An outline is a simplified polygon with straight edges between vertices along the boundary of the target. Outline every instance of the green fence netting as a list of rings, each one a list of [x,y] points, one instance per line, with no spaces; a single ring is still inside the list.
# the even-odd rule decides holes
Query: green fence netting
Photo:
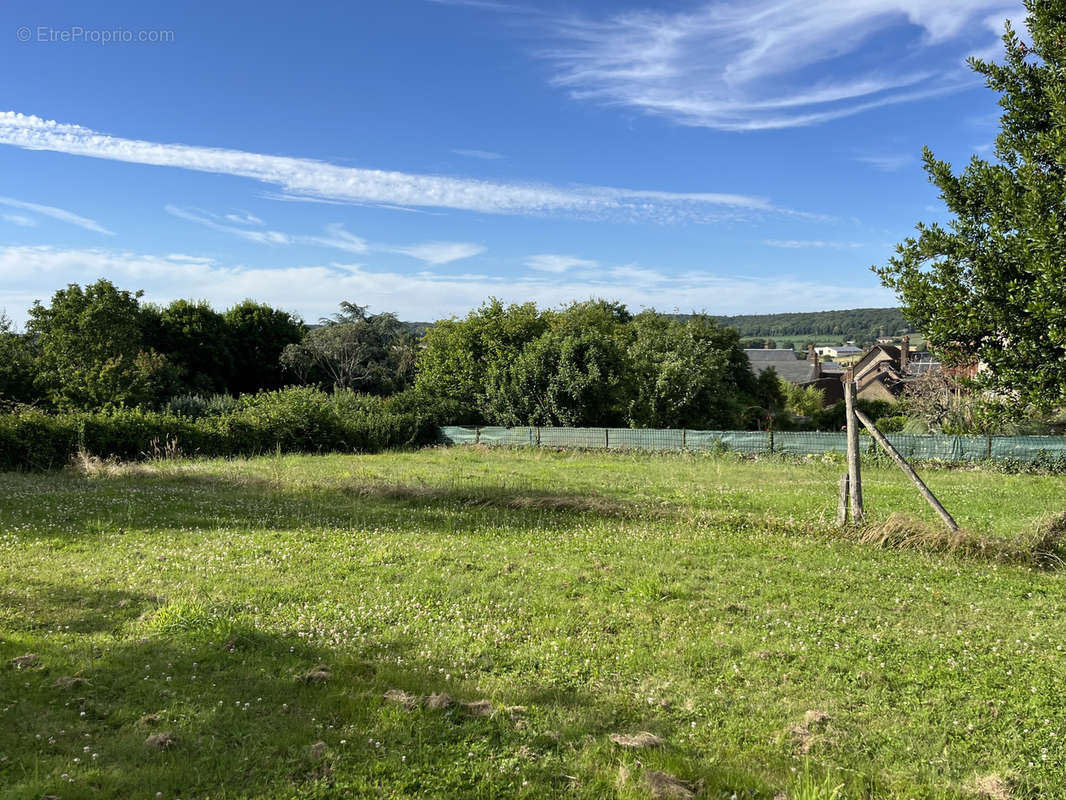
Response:
[[[804,455],[846,452],[846,435],[842,432],[720,431],[665,429],[446,426],[441,429],[443,441],[449,444],[471,444],[617,450],[676,451],[682,450],[703,451],[723,449],[749,453],[786,453]],[[888,439],[905,458],[956,461],[1000,459],[1032,460],[1043,457],[1066,458],[1066,436],[969,436],[889,434]],[[862,440],[863,452],[874,452],[877,446],[867,435]]]

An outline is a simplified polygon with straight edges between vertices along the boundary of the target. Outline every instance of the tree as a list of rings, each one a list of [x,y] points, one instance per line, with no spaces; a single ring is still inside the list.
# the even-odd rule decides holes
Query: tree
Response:
[[[248,299],[224,312],[229,350],[233,359],[233,371],[228,382],[229,391],[238,394],[276,389],[284,385],[286,378],[279,358],[287,345],[298,343],[302,338],[306,328],[298,317],[286,312]]]
[[[624,365],[621,351],[614,339],[599,331],[591,330],[584,332],[549,331],[526,345],[516,359],[496,362],[487,373],[485,404],[486,417],[501,424],[512,425],[554,425],[567,426],[618,425],[621,419],[620,398]]]
[[[373,394],[389,394],[406,388],[413,374],[415,351],[414,341],[403,324],[391,313],[369,315],[366,308],[345,301],[341,306],[342,311],[332,319],[324,319],[322,326],[308,332],[300,343],[287,345],[281,356],[281,363],[287,369],[298,375],[303,382],[327,384],[333,388],[358,390]]]
[[[119,290],[107,279],[83,288],[74,283],[54,294],[49,306],[36,302],[29,313],[28,331],[39,351],[37,382],[53,403],[60,408],[98,409],[107,407],[149,405],[156,403],[173,391],[177,373],[163,356],[145,345],[142,333],[139,299],[142,293]]]
[[[0,407],[18,403],[32,403],[39,399],[39,394],[34,385],[34,358],[31,339],[14,331],[11,321],[4,312],[0,312]]]
[[[526,344],[541,336],[550,326],[544,314],[539,313],[534,303],[506,306],[497,299],[493,298],[463,319],[453,318],[439,322],[424,335],[417,361],[416,389],[424,396],[447,402],[456,408],[455,423],[484,422],[488,392],[487,381],[489,373],[498,365],[510,363],[519,356]]]
[[[142,311],[146,342],[155,350],[163,354],[180,370],[182,390],[186,392],[208,394],[225,392],[233,370],[233,362],[225,318],[205,301],[197,302],[182,299],[174,301],[165,307],[146,306]]]
[[[1025,0],[1032,45],[1024,43],[1008,23],[1003,39],[1006,52],[1003,65],[971,58],[970,67],[985,77],[987,86],[1000,93],[999,103],[1004,110],[995,147],[996,160],[991,162],[973,157],[964,171],[956,176],[947,162],[937,160],[927,147],[924,152],[924,167],[953,217],[948,226],[918,224],[918,236],[906,239],[886,266],[874,269],[901,297],[906,317],[950,359],[981,361],[988,367],[977,378],[986,385],[1044,407],[1066,401],[1066,201],[1066,0]]]
[[[746,356],[740,346],[739,335],[734,329],[720,327],[709,317],[695,314],[684,322],[656,312],[644,312],[633,318],[633,339],[627,354],[631,369],[626,383],[631,394],[627,411],[628,422],[631,427],[728,429],[738,425],[744,407],[755,402],[756,384]]]

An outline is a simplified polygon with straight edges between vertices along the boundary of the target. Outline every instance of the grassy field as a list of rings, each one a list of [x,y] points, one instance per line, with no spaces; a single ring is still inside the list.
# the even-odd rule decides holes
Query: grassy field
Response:
[[[17,798],[564,797],[595,798],[1029,798],[1066,796],[1066,666],[1063,579],[1057,572],[975,554],[882,548],[852,540],[832,529],[839,462],[741,461],[724,456],[591,454],[456,448],[371,456],[285,457],[97,469],[89,474],[0,474],[0,798]],[[1066,503],[1063,478],[939,470],[925,477],[974,540],[1014,543]],[[932,521],[902,476],[886,468],[866,469],[866,497],[874,526],[901,509]]]

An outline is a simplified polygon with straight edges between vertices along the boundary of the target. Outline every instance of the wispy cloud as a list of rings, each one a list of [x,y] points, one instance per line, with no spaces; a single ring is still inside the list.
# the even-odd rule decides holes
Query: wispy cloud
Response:
[[[863,243],[853,242],[830,241],[820,240],[786,240],[768,239],[763,242],[765,245],[778,248],[794,249],[807,248],[824,248],[843,249],[858,248],[863,246]]]
[[[471,257],[485,252],[485,247],[476,243],[440,241],[390,248],[381,248],[394,252],[410,256],[431,265],[440,265]]]
[[[491,295],[509,302],[535,301],[545,306],[594,297],[620,300],[635,310],[651,307],[661,310],[704,310],[719,314],[817,310],[890,305],[896,302],[892,293],[876,285],[850,286],[784,277],[745,278],[697,271],[678,274],[634,266],[614,267],[593,275],[448,275],[426,270],[411,274],[336,263],[273,269],[205,263],[199,259],[176,261],[166,257],[101,249],[60,249],[49,247],[0,247],[0,303],[13,318],[37,298],[48,298],[59,283],[94,281],[103,274],[122,286],[145,289],[148,300],[163,302],[187,296],[192,285],[217,307],[226,307],[249,296],[315,319],[333,312],[339,299],[349,299],[381,311],[394,311],[405,319],[433,319],[465,313]]]
[[[225,214],[225,219],[233,223],[241,225],[251,225],[260,226],[265,224],[262,219],[249,212],[243,211],[230,213]]]
[[[888,172],[895,172],[917,162],[917,157],[911,154],[871,154],[856,156],[855,160],[872,166],[881,171]]]
[[[117,138],[76,125],[60,123],[13,112],[0,112],[0,143],[32,150],[45,150],[96,158],[241,176],[279,187],[288,195],[305,198],[417,208],[441,208],[499,214],[561,215],[585,218],[636,219],[669,222],[684,220],[711,221],[767,212],[798,213],[775,207],[767,198],[724,192],[674,192],[606,187],[508,183],[337,166],[319,161],[225,149]]]
[[[333,248],[351,253],[364,254],[372,251],[404,254],[433,265],[444,264],[485,252],[485,247],[476,243],[440,241],[405,245],[374,244],[346,230],[340,223],[328,224],[321,235],[294,234],[268,229],[253,229],[227,224],[220,219],[229,219],[231,215],[219,215],[200,209],[187,209],[168,204],[164,209],[171,215],[241,239],[259,244],[274,246],[306,245]],[[266,225],[260,219],[259,224]]]
[[[34,227],[38,224],[37,220],[23,215],[4,213],[0,213],[0,219],[8,223],[21,227]]]
[[[862,0],[706,0],[694,9],[675,12],[627,10],[599,18],[573,16],[555,21],[550,27],[553,43],[541,52],[558,67],[554,83],[568,89],[575,98],[631,108],[689,125],[736,131],[784,128],[820,123],[886,105],[936,97],[980,82],[962,63],[974,38],[986,38],[991,47],[997,41],[990,28],[1001,34],[1003,19],[1022,10],[1019,0]],[[886,44],[885,31],[911,37],[907,48]]]
[[[0,205],[11,207],[45,216],[95,232],[107,235],[114,235],[112,231],[107,229],[94,220],[78,215],[66,210],[56,207],[18,200],[13,198],[0,196]]]
[[[572,256],[555,254],[536,254],[528,257],[525,262],[526,267],[536,271],[559,274],[563,273],[575,267],[593,268],[598,266],[598,261],[585,259]]]
[[[505,157],[501,154],[490,151],[471,149],[452,149],[451,152],[459,155],[484,160],[497,160]]]

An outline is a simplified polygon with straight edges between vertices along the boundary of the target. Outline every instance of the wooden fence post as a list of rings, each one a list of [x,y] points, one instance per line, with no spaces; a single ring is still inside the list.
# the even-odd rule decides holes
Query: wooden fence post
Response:
[[[838,496],[837,519],[837,525],[842,527],[847,523],[848,513],[848,505],[849,479],[847,473],[840,475]]]
[[[864,515],[860,468],[859,435],[859,425],[856,415],[856,382],[854,376],[854,369],[850,367],[845,371],[844,380],[844,390],[846,410],[847,446],[847,456],[849,480],[850,509],[851,521],[855,524],[863,523]]]
[[[609,429],[604,428],[604,433],[605,449],[609,449]]]
[[[480,438],[480,428],[479,426],[475,426],[475,445],[479,444]]]
[[[958,525],[950,514],[940,503],[909,464],[863,412],[856,410],[857,417],[870,432],[871,436],[884,448],[902,470],[915,484],[923,496],[952,531],[959,531]]]

